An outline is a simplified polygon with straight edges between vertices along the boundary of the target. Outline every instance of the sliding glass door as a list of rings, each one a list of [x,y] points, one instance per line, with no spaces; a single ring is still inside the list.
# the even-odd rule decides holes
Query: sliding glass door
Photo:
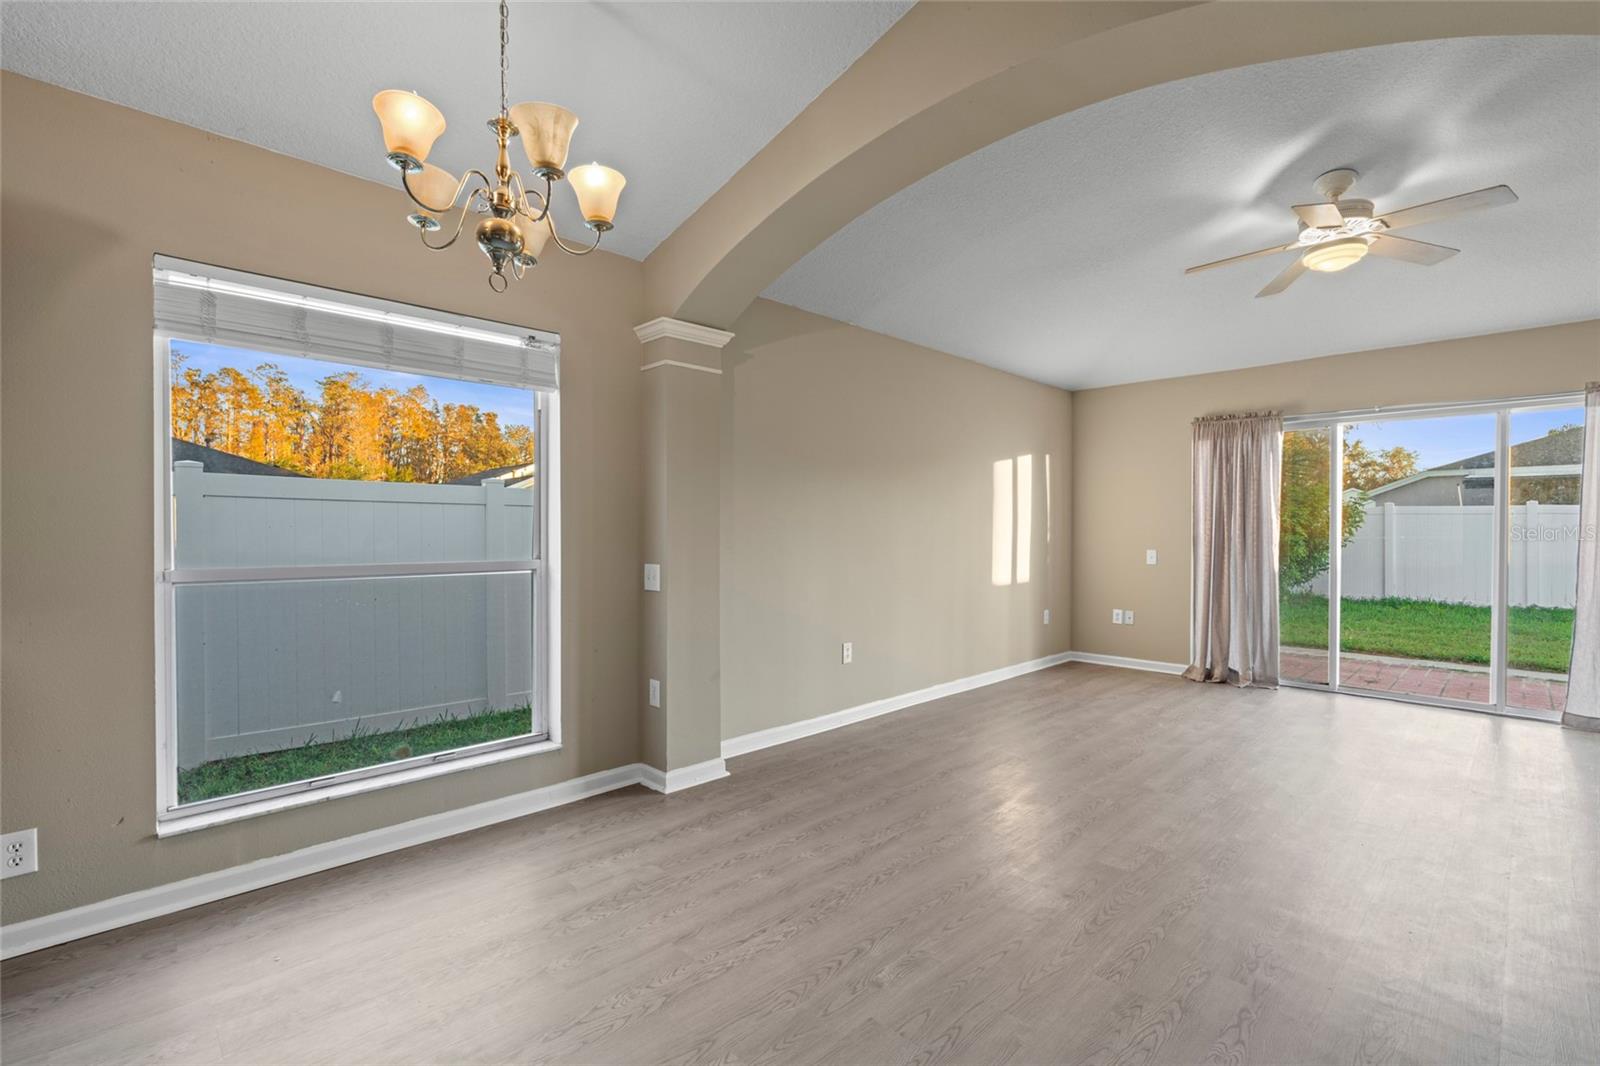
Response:
[[[1506,709],[1516,713],[1559,717],[1566,704],[1567,675],[1571,660],[1580,532],[1579,513],[1584,407],[1581,403],[1512,409],[1509,414],[1509,533],[1507,557],[1507,652]]]
[[[1582,406],[1564,396],[1538,402],[1385,412],[1380,416],[1287,420],[1284,445],[1280,543],[1280,672],[1283,682],[1535,717],[1558,717],[1564,705],[1576,584],[1578,490],[1581,477]]]
[[[1439,417],[1345,423],[1343,481],[1347,502],[1340,552],[1339,677],[1345,688],[1491,704],[1495,553],[1493,488],[1497,416],[1487,413]]]

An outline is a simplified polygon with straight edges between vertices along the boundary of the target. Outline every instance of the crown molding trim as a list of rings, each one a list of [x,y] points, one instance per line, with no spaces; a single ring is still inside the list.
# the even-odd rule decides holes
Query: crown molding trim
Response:
[[[724,372],[721,369],[702,365],[674,360],[659,360],[641,367],[641,372],[668,366],[720,375]]]
[[[675,339],[719,349],[724,348],[736,335],[731,332],[668,317],[658,317],[635,327],[634,331],[642,344],[665,338]]]

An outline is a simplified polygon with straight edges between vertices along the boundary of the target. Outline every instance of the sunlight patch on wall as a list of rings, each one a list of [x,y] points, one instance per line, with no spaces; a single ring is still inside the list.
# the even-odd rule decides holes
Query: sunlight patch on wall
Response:
[[[1033,458],[1030,453],[1016,458],[1016,527],[1017,531],[1015,579],[1018,584],[1027,584],[1031,577],[1031,534],[1032,528]]]
[[[1013,459],[995,461],[993,468],[992,556],[991,579],[995,586],[1011,585],[1013,558],[1012,550],[1014,533],[1013,520]]]

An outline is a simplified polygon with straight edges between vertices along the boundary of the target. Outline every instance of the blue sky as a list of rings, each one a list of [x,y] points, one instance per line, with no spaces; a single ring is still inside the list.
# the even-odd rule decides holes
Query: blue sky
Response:
[[[1353,425],[1349,437],[1362,440],[1372,451],[1382,451],[1398,445],[1419,453],[1418,468],[1426,469],[1494,450],[1495,420],[1493,413],[1439,418],[1364,422]],[[1565,424],[1583,422],[1582,406],[1513,412],[1511,424],[1511,442],[1515,444],[1544,436],[1549,430]]]
[[[170,347],[172,354],[187,356],[186,366],[210,373],[228,365],[247,373],[263,362],[272,362],[282,368],[295,386],[314,399],[319,393],[318,380],[334,373],[355,369],[371,386],[405,391],[420,383],[441,403],[472,404],[481,410],[497,412],[502,425],[534,425],[534,394],[526,390],[395,371],[351,366],[339,363],[193,342],[173,340]]]

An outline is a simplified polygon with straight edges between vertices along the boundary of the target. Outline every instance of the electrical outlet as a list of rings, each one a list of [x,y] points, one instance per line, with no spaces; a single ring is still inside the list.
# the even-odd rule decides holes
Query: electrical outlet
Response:
[[[0,867],[0,878],[7,878],[36,872],[38,868],[37,830],[31,828],[0,836]]]
[[[1051,620],[1051,614],[1050,609],[1047,608],[1043,610],[1043,625],[1049,625]]]
[[[1146,565],[1155,566],[1158,562],[1158,554],[1157,549],[1151,548],[1146,550]]]
[[[1112,612],[1112,623],[1120,625],[1124,623],[1124,611],[1121,609],[1114,609]]]
[[[1125,609],[1123,613],[1124,624],[1129,626],[1134,625],[1134,611],[1131,609]]]
[[[845,665],[851,664],[853,660],[853,642],[844,642],[841,647],[841,663]]]
[[[647,563],[644,566],[644,590],[649,591],[659,592],[661,588],[661,564]]]
[[[657,679],[651,678],[648,682],[648,702],[651,707],[658,708],[661,706],[661,682]]]

